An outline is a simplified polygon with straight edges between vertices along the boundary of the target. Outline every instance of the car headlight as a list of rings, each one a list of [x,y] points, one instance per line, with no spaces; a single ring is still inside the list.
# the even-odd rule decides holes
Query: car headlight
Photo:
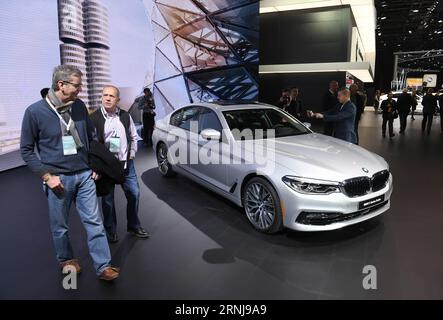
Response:
[[[313,194],[324,195],[341,192],[340,189],[340,184],[337,182],[321,180],[305,178],[292,176],[285,176],[281,179],[284,183],[297,192],[305,194]]]

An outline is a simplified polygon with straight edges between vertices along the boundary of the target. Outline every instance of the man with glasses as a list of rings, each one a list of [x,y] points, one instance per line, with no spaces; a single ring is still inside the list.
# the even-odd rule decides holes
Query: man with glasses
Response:
[[[116,279],[119,275],[119,270],[110,265],[111,256],[99,210],[94,180],[98,179],[98,175],[90,170],[88,163],[88,154],[89,144],[95,137],[95,130],[89,118],[87,109],[84,103],[76,98],[81,90],[82,71],[72,66],[62,65],[54,69],[52,80],[52,86],[45,98],[36,102],[26,109],[23,119],[20,145],[22,157],[30,169],[42,179],[46,196],[48,200],[50,226],[57,259],[62,269],[69,266],[75,269],[78,274],[82,271],[78,261],[74,256],[68,233],[68,217],[71,204],[75,203],[78,212],[87,234],[89,251],[92,258],[97,276],[103,280],[110,281]],[[35,152],[36,146],[40,157]]]

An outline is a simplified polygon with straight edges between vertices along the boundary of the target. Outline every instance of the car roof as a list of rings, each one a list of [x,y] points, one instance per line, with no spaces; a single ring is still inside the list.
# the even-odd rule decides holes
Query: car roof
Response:
[[[225,102],[205,102],[188,104],[182,107],[199,106],[208,107],[208,108],[216,110],[223,112],[224,111],[250,109],[277,108],[274,106],[269,104],[258,102],[227,102],[223,101]]]

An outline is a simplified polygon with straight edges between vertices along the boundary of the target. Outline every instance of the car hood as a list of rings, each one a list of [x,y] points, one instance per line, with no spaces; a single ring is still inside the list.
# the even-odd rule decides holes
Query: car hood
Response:
[[[275,165],[275,169],[280,171],[285,175],[294,175],[302,177],[334,181],[342,181],[354,177],[367,176],[371,177],[374,173],[388,169],[388,165],[383,158],[361,147],[338,139],[320,134],[314,133],[303,135],[264,140],[256,140],[251,144],[243,144],[241,147],[249,152],[254,152],[257,158],[257,153],[264,154],[268,161],[272,161]],[[256,152],[258,147],[263,148],[263,151]]]

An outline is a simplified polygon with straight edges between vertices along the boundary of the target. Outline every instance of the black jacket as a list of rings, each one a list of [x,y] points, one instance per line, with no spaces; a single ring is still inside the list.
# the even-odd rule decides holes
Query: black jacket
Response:
[[[289,104],[286,108],[286,111],[294,117],[301,121],[304,119],[304,114],[302,106],[302,102],[298,99],[296,100],[291,100]]]
[[[437,98],[431,94],[427,94],[423,99],[422,101],[423,109],[423,113],[432,114],[434,114],[438,108],[437,102]]]
[[[399,112],[400,113],[405,114],[409,114],[411,110],[411,108],[413,104],[413,99],[411,95],[407,93],[402,93],[398,99],[397,102],[397,108]]]
[[[365,100],[363,96],[359,93],[358,92],[354,94],[351,94],[351,100],[354,105],[355,105],[356,109],[356,121],[359,121],[363,112],[364,112],[365,105]]]
[[[102,196],[106,195],[110,193],[112,187],[116,184],[122,184],[125,178],[123,164],[107,149],[105,145],[94,140],[90,143],[89,158],[89,165],[92,170],[100,174],[101,178],[96,181],[97,196]]]
[[[323,103],[322,108],[323,106],[323,111],[329,111],[335,108],[339,103],[337,96],[329,91],[328,91],[324,94],[323,99]]]
[[[384,100],[381,105],[381,109],[383,113],[383,118],[388,118],[392,116],[394,111],[398,110],[397,109],[397,105],[395,100],[390,100],[392,101],[386,100]],[[390,111],[389,109],[390,106]]]

